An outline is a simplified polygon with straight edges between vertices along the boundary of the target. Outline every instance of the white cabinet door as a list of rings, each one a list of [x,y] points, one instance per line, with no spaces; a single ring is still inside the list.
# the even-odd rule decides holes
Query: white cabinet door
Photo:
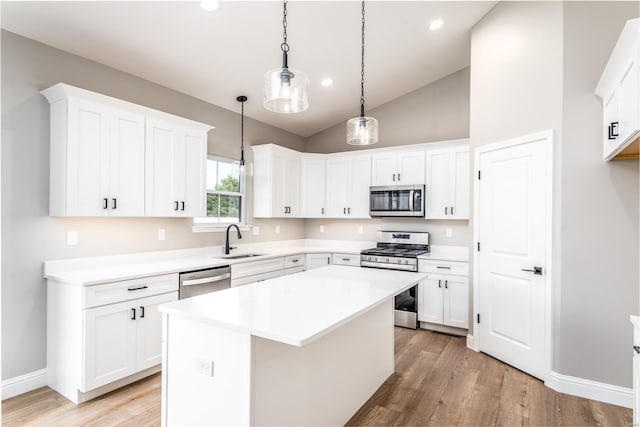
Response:
[[[444,309],[443,324],[450,326],[466,329],[469,327],[469,281],[467,277],[444,275]]]
[[[426,194],[425,205],[425,219],[469,219],[469,148],[466,144],[446,148],[428,149],[425,157],[426,169],[425,174]]]
[[[56,182],[55,185],[67,186],[62,193],[66,198],[63,212],[52,212],[53,215],[82,216],[99,216],[108,215],[109,189],[109,109],[101,104],[69,97],[68,109],[67,140],[61,142],[61,146],[66,144],[66,165],[60,165],[56,167],[66,167],[66,182]],[[52,127],[62,125],[55,120],[64,121],[64,117],[52,118]]]
[[[348,158],[344,156],[335,156],[327,159],[326,166],[326,190],[327,216],[331,218],[343,218],[348,217],[347,208],[350,203],[349,181],[351,176],[349,168],[350,166]]]
[[[137,311],[136,330],[137,351],[136,366],[137,372],[162,363],[162,316],[158,309],[158,305],[173,301],[178,300],[178,292],[170,293],[142,299],[130,302]]]
[[[109,180],[108,203],[109,216],[143,216],[145,199],[145,179],[144,175],[145,153],[145,119],[144,115],[121,110],[113,109],[110,119],[110,135]]]
[[[300,197],[300,154],[293,152],[289,152],[285,158],[284,177],[284,185],[285,205],[288,209],[285,215],[289,217],[300,217],[300,205],[299,201]]]
[[[451,174],[450,149],[435,149],[426,151],[426,182],[425,217],[428,219],[445,219],[449,211],[450,199],[450,180]]]
[[[415,151],[402,151],[397,153],[397,172],[395,184],[408,185],[420,185],[425,183],[425,150],[417,150]]]
[[[399,184],[396,182],[397,168],[397,156],[395,151],[383,151],[383,152],[371,154],[371,185],[376,186],[381,186]]]
[[[185,217],[206,216],[206,134],[178,126],[172,123],[151,118],[147,118],[146,133],[146,140],[145,179],[146,189],[145,193],[146,215],[151,216],[180,216]]]
[[[181,134],[184,163],[183,173],[176,173],[176,183],[180,188],[181,197],[178,197],[180,204],[179,216],[190,217],[202,217],[206,216],[206,169],[207,147],[207,139],[206,134],[198,130],[185,129]]]
[[[347,217],[352,218],[370,218],[369,211],[369,188],[371,184],[371,155],[359,155],[350,157],[349,166],[349,179],[348,183],[349,189],[349,202],[347,206]]]
[[[469,199],[470,175],[469,170],[470,166],[469,159],[469,146],[463,146],[451,150],[451,168],[450,184],[451,182],[450,195],[451,204],[448,214],[448,219],[469,219]]]
[[[443,321],[443,298],[444,288],[442,275],[437,275],[429,274],[425,279],[420,282],[418,290],[419,294],[418,320],[421,321],[441,324]]]
[[[636,59],[635,58],[630,61],[628,66],[623,74],[619,84],[620,104],[619,135],[617,138],[618,141],[625,141],[632,137],[640,129],[639,116],[640,112],[638,103],[640,98],[639,85],[638,79],[639,79]]]
[[[308,270],[325,266],[331,264],[331,253],[316,253],[314,254],[306,254],[305,268]]]
[[[304,218],[320,218],[326,215],[325,197],[326,179],[326,163],[324,157],[303,155],[301,159],[301,189],[300,193],[301,201],[301,212],[300,216]]]
[[[136,322],[133,311],[134,306],[132,302],[123,302],[84,310],[84,372],[81,391],[85,392],[127,376],[136,372]]]
[[[300,153],[289,149],[272,144],[265,144],[252,147],[254,155],[254,177],[253,181],[254,189],[254,217],[270,218],[281,217],[298,217],[300,213]]]

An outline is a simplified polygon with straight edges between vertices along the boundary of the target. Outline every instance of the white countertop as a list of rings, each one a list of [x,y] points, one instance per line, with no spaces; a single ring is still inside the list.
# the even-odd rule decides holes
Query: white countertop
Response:
[[[375,246],[375,242],[359,241],[345,241],[310,239],[270,242],[242,245],[237,245],[238,249],[232,251],[232,255],[252,252],[269,254],[264,256],[241,259],[222,259],[222,247],[208,247],[179,250],[63,260],[44,261],[44,277],[59,282],[85,286],[143,277],[197,270],[290,255],[312,253],[336,253],[359,254],[361,250]],[[430,254],[419,256],[425,259],[457,261],[468,262],[469,249],[465,247],[432,245]]]
[[[168,314],[195,318],[256,336],[296,346],[303,346],[320,337],[379,304],[414,285],[425,277],[426,273],[418,273],[344,266],[329,266],[225,290],[160,305],[160,311]]]

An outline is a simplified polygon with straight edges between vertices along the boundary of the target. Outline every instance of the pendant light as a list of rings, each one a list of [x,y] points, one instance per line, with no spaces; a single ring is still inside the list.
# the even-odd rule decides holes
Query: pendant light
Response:
[[[244,155],[244,102],[246,102],[248,98],[246,96],[242,95],[237,97],[236,100],[241,103],[241,152],[240,165],[242,168],[245,164]]]
[[[283,43],[281,44],[282,56],[282,67],[268,71],[264,76],[263,90],[264,98],[263,104],[266,109],[278,113],[295,113],[304,111],[308,109],[308,79],[301,71],[288,68],[288,58],[289,46],[287,40],[287,1],[283,1]]]
[[[360,115],[347,121],[347,143],[351,145],[370,145],[378,142],[378,123],[377,119],[370,117],[365,117],[364,113],[365,109],[364,104],[364,63],[365,41],[365,2],[362,0],[362,16],[361,21],[362,25],[361,34],[361,86],[360,109]]]

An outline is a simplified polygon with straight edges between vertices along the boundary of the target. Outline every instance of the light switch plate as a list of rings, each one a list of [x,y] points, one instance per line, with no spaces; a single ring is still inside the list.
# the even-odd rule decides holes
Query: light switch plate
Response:
[[[158,229],[158,240],[163,241],[166,239],[166,234],[165,229]]]
[[[253,226],[252,231],[253,235],[259,235],[260,233],[259,227],[257,226]]]
[[[78,232],[76,231],[68,231],[67,234],[67,245],[71,246],[79,244],[78,243]]]
[[[278,234],[280,234],[280,226],[278,225],[276,225],[275,229],[275,233]]]
[[[324,233],[325,231],[325,227],[324,225],[320,225],[319,227],[319,231],[320,233]]]
[[[363,226],[358,226],[358,230],[357,228],[358,234],[363,234]]]
[[[446,228],[445,229],[445,233],[447,238],[451,238],[452,236],[452,228],[448,227]]]

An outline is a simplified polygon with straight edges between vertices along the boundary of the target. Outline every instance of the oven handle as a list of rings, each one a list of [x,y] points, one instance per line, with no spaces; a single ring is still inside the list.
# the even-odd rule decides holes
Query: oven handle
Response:
[[[411,191],[410,189],[409,200],[409,212],[414,212],[414,189],[412,189]]]
[[[196,279],[183,281],[181,285],[184,286],[189,286],[215,282],[227,279],[231,277],[231,273],[227,273],[225,274],[216,276],[212,276]]]

